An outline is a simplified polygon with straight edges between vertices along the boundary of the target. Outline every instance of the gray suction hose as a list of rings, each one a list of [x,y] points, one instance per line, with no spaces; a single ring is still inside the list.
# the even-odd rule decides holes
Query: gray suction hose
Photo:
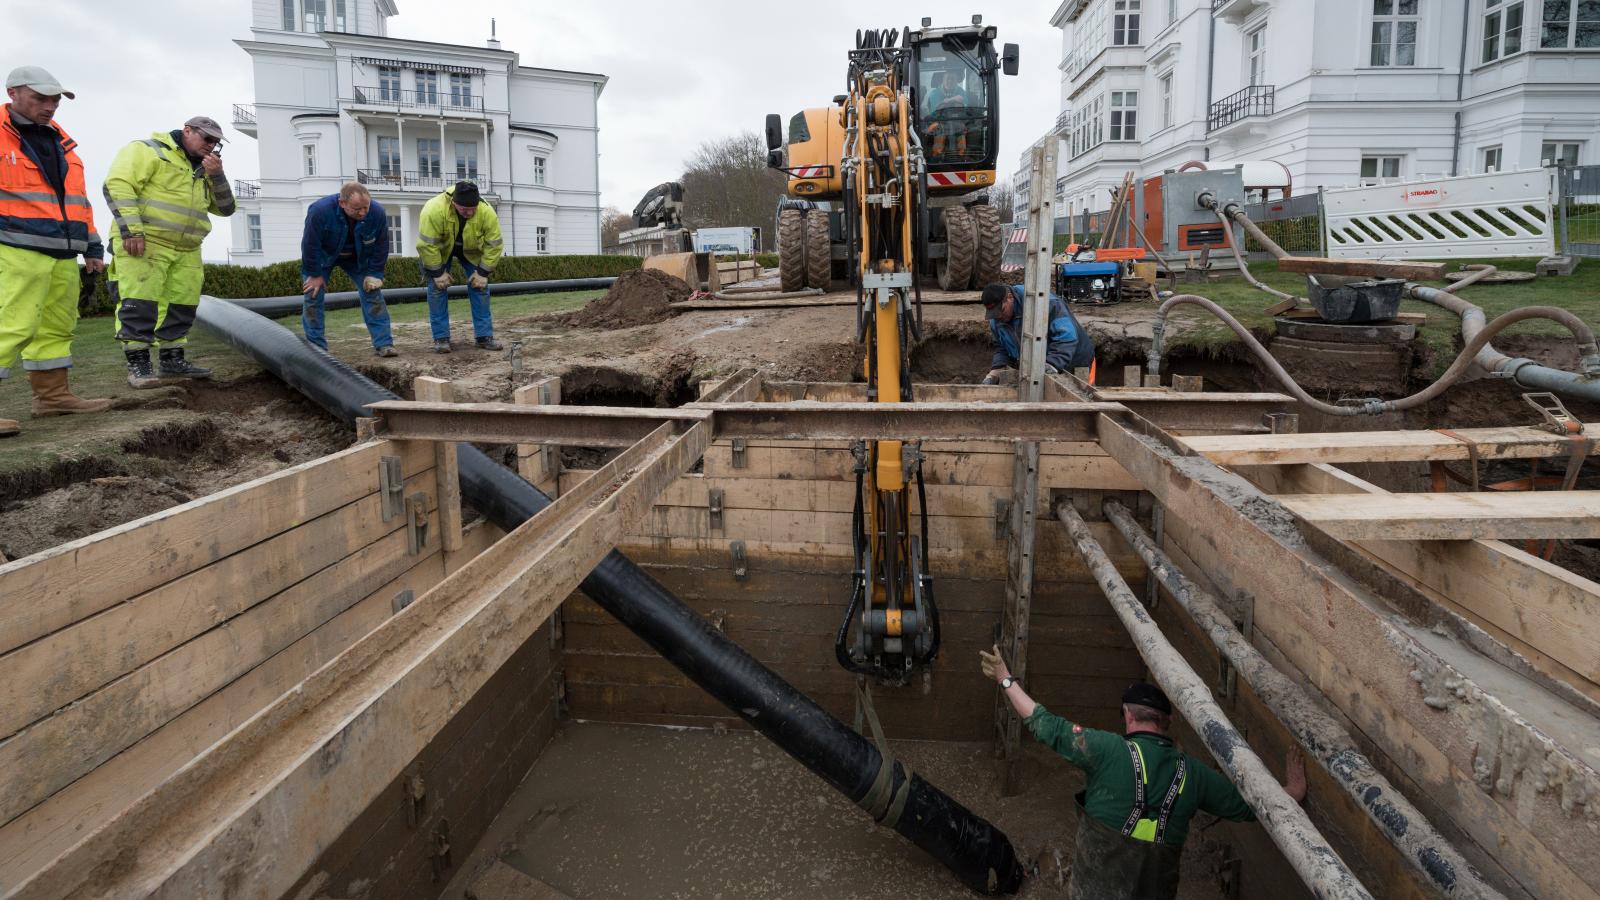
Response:
[[[1297,300],[1296,297],[1265,284],[1257,279],[1250,270],[1236,242],[1230,239],[1227,243],[1245,279],[1253,286],[1283,300]],[[1228,209],[1238,211],[1238,220],[1245,225],[1247,231],[1257,238],[1277,258],[1281,259],[1288,255],[1282,248],[1265,235],[1242,211],[1231,204]],[[1226,230],[1230,225],[1229,215],[1217,209],[1213,204],[1211,208]]]

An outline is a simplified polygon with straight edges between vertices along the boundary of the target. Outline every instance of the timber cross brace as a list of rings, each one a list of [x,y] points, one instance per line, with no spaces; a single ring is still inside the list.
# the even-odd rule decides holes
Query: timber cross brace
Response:
[[[163,779],[117,799],[68,846],[46,847],[34,836],[97,768],[109,767],[142,736],[124,727],[118,745],[73,744],[73,758],[47,750],[53,712],[104,735],[120,724],[109,694],[124,673],[67,666],[43,696],[25,676],[70,659],[76,629],[121,599],[90,600],[81,585],[65,585],[62,555],[0,566],[0,588],[39,601],[27,610],[0,606],[0,709],[13,710],[0,726],[0,878],[17,897],[154,892],[216,897],[243,883],[262,895],[287,893],[349,824],[383,791],[614,548],[649,547],[644,530],[655,517],[717,551],[724,571],[730,540],[743,548],[741,583],[760,584],[763,566],[780,553],[815,552],[828,536],[750,534],[761,508],[787,503],[776,481],[823,477],[858,439],[919,441],[940,506],[930,556],[988,577],[1014,578],[1005,548],[1022,509],[1032,508],[1038,551],[1029,554],[1038,582],[1100,587],[1125,601],[1148,568],[1170,602],[1118,606],[1137,627],[1159,626],[1182,652],[1207,716],[1226,712],[1248,736],[1206,746],[1231,758],[1261,805],[1283,809],[1259,776],[1285,744],[1299,743],[1313,759],[1308,821],[1267,823],[1285,856],[1353,874],[1368,885],[1463,896],[1592,896],[1600,887],[1591,860],[1600,855],[1600,758],[1600,587],[1497,539],[1594,537],[1596,500],[1585,491],[1544,492],[1538,505],[1516,496],[1391,494],[1336,467],[1337,463],[1425,464],[1476,459],[1532,459],[1567,454],[1563,439],[1535,428],[1276,435],[1263,418],[1292,410],[1289,397],[1155,388],[1093,388],[1068,375],[1046,377],[1040,402],[1020,403],[1010,388],[918,385],[911,403],[869,407],[861,384],[767,382],[748,369],[707,390],[699,402],[670,410],[448,403],[448,384],[429,387],[430,399],[373,403],[372,441],[291,474],[305,491],[369,484],[369,505],[338,528],[390,529],[376,472],[387,455],[389,490],[430,496],[418,509],[441,537],[415,548],[444,558],[441,576],[398,604],[399,585],[374,584],[385,618]],[[463,549],[455,442],[621,449],[596,471],[560,473],[560,498],[500,540]],[[1038,442],[1031,494],[1009,495],[1011,448]],[[1253,598],[1252,626],[1241,636],[1227,615],[1206,613],[1206,595]],[[843,520],[837,491],[818,480],[797,503],[830,524]],[[1154,542],[1119,502],[1134,493],[1163,516]],[[976,662],[947,651],[940,681],[975,678]],[[1154,672],[1171,663],[1153,636],[1134,645]],[[1052,496],[1083,499],[1060,526]],[[998,474],[987,483],[968,477],[982,455]],[[1012,628],[1052,615],[1041,599]],[[392,557],[409,559],[406,534],[394,530]],[[1051,678],[1042,644],[1029,671]],[[733,441],[746,444],[742,467],[728,465]],[[205,501],[222,507],[257,482]],[[802,446],[811,457],[780,457],[786,444]],[[1006,528],[997,529],[996,501],[1008,503]],[[1219,672],[1238,682],[1222,695]],[[305,511],[285,509],[286,529]],[[90,539],[71,552],[92,558]],[[1296,846],[1338,851],[1297,855]],[[1285,701],[1295,688],[1313,700]]]

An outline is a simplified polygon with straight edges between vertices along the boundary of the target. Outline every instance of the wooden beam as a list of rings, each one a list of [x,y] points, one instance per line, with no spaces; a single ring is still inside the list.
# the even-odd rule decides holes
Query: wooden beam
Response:
[[[443,551],[456,552],[462,548],[462,518],[457,447],[454,441],[439,441],[434,444],[438,504]],[[414,381],[414,394],[417,400],[446,403],[454,402],[452,383],[447,380],[431,376],[418,376]]]
[[[285,894],[331,842],[383,790],[615,545],[625,525],[644,513],[657,492],[693,465],[709,443],[709,428],[702,422],[677,435],[665,425],[389,620],[109,823],[13,888],[19,896],[128,895],[216,896]]]
[[[560,447],[555,445],[519,444],[517,450],[519,475],[552,498],[558,496],[561,470]],[[545,376],[516,389],[513,393],[513,402],[522,405],[559,405],[561,401],[561,380],[559,376]]]
[[[1242,437],[1226,435],[1183,437],[1182,444],[1218,464],[1228,466],[1288,464],[1470,460],[1474,449],[1480,460],[1539,458],[1570,454],[1572,439],[1533,427],[1458,428],[1451,436],[1438,431],[1419,430],[1284,434]]]
[[[1487,493],[1466,492],[1368,495],[1360,494],[1293,495],[1276,498],[1291,512],[1333,536],[1345,540],[1426,540],[1600,538],[1600,491],[1549,491],[1543,492]]]
[[[697,403],[686,404],[693,407],[702,403],[747,402],[762,400],[763,388],[763,379],[759,371],[753,368],[744,368],[715,383],[701,383],[702,392]]]
[[[1442,280],[1447,267],[1445,263],[1429,263],[1366,259],[1336,259],[1313,257],[1290,256],[1277,260],[1278,271],[1283,272],[1381,278],[1399,278],[1416,281],[1429,280]]]

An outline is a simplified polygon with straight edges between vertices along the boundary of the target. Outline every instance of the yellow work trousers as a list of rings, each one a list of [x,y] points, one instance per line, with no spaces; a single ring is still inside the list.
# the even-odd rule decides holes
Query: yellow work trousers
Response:
[[[137,257],[122,252],[120,235],[112,240],[113,261],[107,272],[116,311],[117,327],[116,338],[126,344],[136,343],[175,346],[183,344],[195,319],[204,277],[200,249],[178,250],[147,240],[144,255]]]
[[[25,370],[43,370],[71,367],[71,344],[78,316],[78,302],[81,277],[77,259],[57,259],[37,251],[0,244],[0,378],[6,377],[20,355]]]

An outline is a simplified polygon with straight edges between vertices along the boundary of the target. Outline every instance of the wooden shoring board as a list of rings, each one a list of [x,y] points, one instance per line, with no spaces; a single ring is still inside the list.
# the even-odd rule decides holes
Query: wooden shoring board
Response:
[[[1380,278],[1398,278],[1417,281],[1443,279],[1447,266],[1443,263],[1433,263],[1354,258],[1348,259],[1338,259],[1319,257],[1288,256],[1277,260],[1278,271],[1285,272]]]
[[[141,739],[354,604],[413,565],[406,533],[398,530],[123,676],[0,743],[0,821],[8,821]],[[438,528],[437,512],[430,509],[429,528]]]
[[[432,448],[380,442],[360,445],[80,539],[0,567],[0,653],[15,648],[372,493],[378,489],[379,457],[399,454],[407,477],[433,465]]]
[[[0,737],[9,735],[242,614],[405,527],[404,516],[382,521],[382,498],[375,493],[96,614],[0,656]],[[407,479],[405,495],[433,489],[433,468]],[[241,649],[230,662],[245,662],[249,651]]]
[[[1343,540],[1463,540],[1492,539],[1600,538],[1600,491],[1545,491],[1541,492],[1459,492],[1437,493],[1289,495],[1276,498],[1293,514],[1312,523],[1325,532]]]
[[[843,445],[807,447],[788,442],[749,442],[745,447],[743,465],[735,467],[732,445],[716,441],[705,456],[704,474],[710,477],[812,481],[854,481],[853,462],[849,449]],[[973,450],[947,450],[951,443],[925,444],[923,470],[927,484],[1009,486],[1012,469],[1012,456],[1009,448],[972,442]],[[1047,487],[1081,487],[1108,490],[1138,490],[1138,483],[1114,460],[1102,454],[1085,454],[1053,451],[1053,447],[1077,448],[1093,444],[1042,444],[1040,482]]]
[[[560,448],[556,446],[532,444],[518,444],[517,449],[517,468],[519,475],[552,498],[559,492],[560,458]],[[557,376],[544,376],[531,383],[517,388],[513,392],[513,403],[529,405],[558,405],[561,401],[561,379]]]
[[[1168,513],[1194,525],[1195,543],[1185,550],[1226,591],[1242,589],[1254,596],[1254,627],[1389,759],[1395,761],[1454,823],[1492,853],[1523,886],[1539,896],[1589,896],[1600,890],[1600,874],[1591,863],[1600,851],[1600,831],[1589,827],[1591,812],[1576,798],[1600,796],[1600,776],[1582,748],[1600,746],[1600,720],[1548,694],[1531,697],[1528,682],[1449,638],[1403,620],[1309,546],[1282,508],[1243,480],[1196,456],[1183,456],[1135,423],[1106,418],[1101,419],[1100,442],[1138,478]]]
[[[459,474],[456,443],[449,441],[439,441],[434,444],[438,504],[440,515],[440,531],[443,548],[446,552],[460,551],[462,544],[462,517]],[[418,400],[449,402],[454,400],[452,383],[447,380],[431,376],[419,376],[414,381],[414,394]]]
[[[1458,428],[1454,437],[1435,431],[1423,430],[1280,434],[1242,437],[1230,436],[1199,436],[1182,438],[1184,445],[1220,465],[1274,465],[1319,463],[1323,464],[1471,460],[1474,447],[1480,460],[1564,457],[1571,453],[1571,439],[1535,427]],[[1600,452],[1599,444],[1592,452]]]
[[[711,490],[721,491],[723,509],[776,510],[828,512],[852,512],[857,492],[853,480],[804,480],[769,478],[742,478],[692,473],[681,478],[660,495],[656,505],[708,510]],[[949,484],[930,482],[926,487],[930,514],[986,518],[992,521],[995,515],[995,500],[1004,498],[1003,489],[993,485],[971,484]],[[1063,479],[1062,483],[1041,485],[1037,492],[1038,503],[1047,503],[1051,488],[1100,488],[1106,482],[1084,479]],[[1133,490],[1137,487],[1123,487],[1120,479],[1118,485],[1110,489]]]
[[[282,895],[321,852],[390,782],[615,545],[625,524],[642,513],[659,490],[695,463],[710,439],[703,423],[675,435],[671,425],[656,431],[368,635],[102,829],[15,889],[19,898],[95,893],[125,895],[161,892],[173,896]]]

